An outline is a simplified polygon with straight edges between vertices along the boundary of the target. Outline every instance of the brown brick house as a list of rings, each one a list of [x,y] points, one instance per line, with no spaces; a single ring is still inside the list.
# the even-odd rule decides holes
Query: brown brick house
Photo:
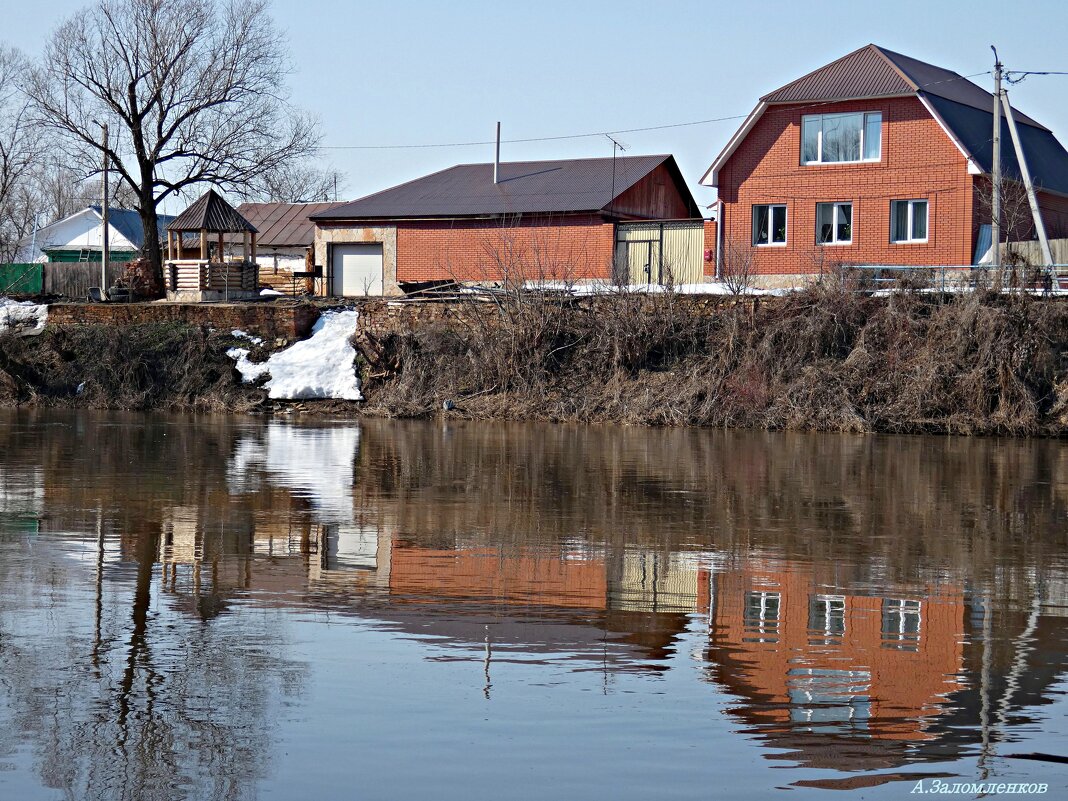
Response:
[[[315,263],[326,268],[325,292],[332,295],[398,294],[407,289],[447,281],[496,282],[507,279],[566,280],[610,279],[617,263],[630,283],[663,283],[671,269],[674,282],[703,281],[704,229],[700,213],[672,155],[502,163],[495,182],[493,163],[459,165],[312,215],[315,226]]]
[[[764,96],[703,177],[702,184],[717,187],[721,204],[720,250],[729,258],[731,251],[751,256],[753,271],[765,275],[815,273],[834,263],[889,265],[969,265],[975,263],[983,224],[989,224],[989,175],[992,161],[993,95],[956,73],[870,44]],[[1047,128],[1016,110],[1014,114],[1036,187],[1049,236],[1068,236],[1068,154]],[[1006,122],[1002,121],[1002,166],[1007,179],[1020,177]],[[1031,222],[1021,214],[1009,236],[1028,239]]]

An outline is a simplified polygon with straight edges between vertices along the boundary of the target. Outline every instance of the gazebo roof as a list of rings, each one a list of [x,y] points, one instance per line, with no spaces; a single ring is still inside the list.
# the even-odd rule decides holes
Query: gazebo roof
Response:
[[[195,231],[220,232],[224,233],[250,231],[257,232],[257,228],[250,223],[213,189],[210,189],[180,214],[167,226],[167,230],[176,232]]]

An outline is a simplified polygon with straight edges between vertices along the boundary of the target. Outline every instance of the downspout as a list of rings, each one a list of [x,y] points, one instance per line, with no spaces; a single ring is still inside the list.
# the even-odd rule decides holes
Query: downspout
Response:
[[[721,198],[717,198],[717,203],[718,207],[716,223],[715,254],[715,281],[722,281],[722,252],[723,230],[724,205]]]

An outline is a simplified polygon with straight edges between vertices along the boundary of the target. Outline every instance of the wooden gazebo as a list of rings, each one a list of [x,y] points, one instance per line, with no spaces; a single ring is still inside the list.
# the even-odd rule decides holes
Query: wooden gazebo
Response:
[[[257,229],[214,190],[209,190],[167,225],[167,254],[165,272],[168,300],[184,301],[237,300],[256,296],[258,289],[258,269],[256,261],[256,245]],[[240,257],[227,257],[227,247],[235,238],[239,234],[243,243]]]

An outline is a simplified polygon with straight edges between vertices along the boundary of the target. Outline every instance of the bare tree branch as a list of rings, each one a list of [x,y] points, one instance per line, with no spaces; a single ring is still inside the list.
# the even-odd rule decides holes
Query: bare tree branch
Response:
[[[119,177],[135,193],[145,235],[147,259],[159,271],[162,256],[157,235],[157,205],[168,196],[205,183],[241,195],[250,193],[270,175],[281,173],[308,158],[320,141],[315,119],[293,110],[283,89],[290,65],[264,0],[100,0],[96,6],[65,21],[54,32],[40,63],[29,71],[25,84],[40,124],[60,137],[73,164],[88,170],[101,159],[98,121],[110,125],[112,140],[106,156]]]

